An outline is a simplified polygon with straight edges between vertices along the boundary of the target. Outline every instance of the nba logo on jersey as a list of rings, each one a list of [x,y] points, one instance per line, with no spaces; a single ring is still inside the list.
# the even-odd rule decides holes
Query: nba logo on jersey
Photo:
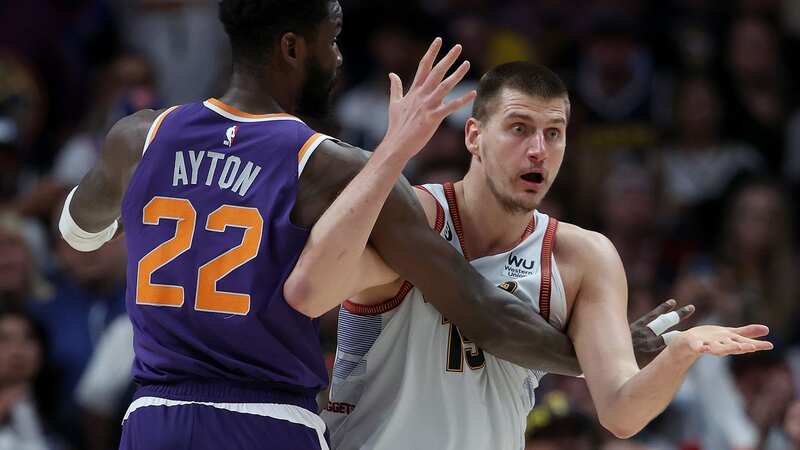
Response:
[[[236,134],[238,130],[239,126],[230,126],[226,131],[226,138],[223,142],[226,146],[230,147],[233,145]]]

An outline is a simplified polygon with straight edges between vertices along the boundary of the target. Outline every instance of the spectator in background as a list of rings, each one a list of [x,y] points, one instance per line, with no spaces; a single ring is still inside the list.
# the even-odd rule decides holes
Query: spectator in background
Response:
[[[800,401],[794,401],[789,407],[784,422],[784,432],[788,440],[791,442],[795,449],[800,448]]]
[[[26,222],[16,214],[10,211],[0,211],[0,307],[24,307],[28,301],[34,301],[45,298],[52,294],[52,287],[41,275],[28,242],[39,237],[35,234],[31,236],[32,232],[36,232],[36,228],[26,227]]]
[[[525,450],[560,450],[564,449],[577,450],[593,450],[597,448],[600,441],[596,425],[592,419],[580,414],[572,414],[553,418],[548,424],[527,434]]]
[[[60,198],[70,189],[79,183],[84,175],[94,163],[101,150],[103,140],[108,131],[119,119],[142,109],[158,109],[161,105],[156,93],[154,69],[142,55],[131,53],[123,53],[118,56],[98,75],[91,106],[79,129],[70,137],[56,155],[54,164],[48,176],[44,177],[34,189],[17,202],[17,207],[23,214],[42,217],[46,217]]]
[[[640,165],[623,163],[613,167],[603,185],[601,200],[594,209],[600,214],[600,231],[607,236],[616,247],[625,266],[629,283],[633,285],[656,286],[659,267],[663,252],[662,241],[657,222],[658,216],[655,181],[651,173]],[[654,305],[644,312],[651,310]]]
[[[35,143],[44,131],[44,124],[47,109],[43,89],[33,69],[18,58],[0,51],[0,206],[15,202],[17,195],[31,188],[36,179],[28,164]]]
[[[132,400],[133,386],[131,371],[134,358],[132,325],[127,315],[121,315],[111,323],[102,335],[76,389],[75,396],[83,417],[83,426],[87,450],[105,450],[117,447],[121,434],[120,424],[123,419],[125,411]]]
[[[145,55],[154,66],[159,97],[169,106],[195,101],[217,94],[230,65],[230,55],[224,31],[218,18],[218,1],[177,0],[140,0],[125,2],[113,2],[122,30],[122,35],[127,46]]]
[[[744,185],[736,192],[729,205],[725,216],[718,258],[721,289],[732,294],[726,297],[729,301],[716,306],[722,323],[736,323],[744,319],[769,325],[771,336],[786,341],[794,330],[788,319],[794,316],[797,309],[798,292],[798,262],[795,250],[789,203],[780,188],[772,182],[757,180]]]
[[[678,90],[673,125],[672,141],[662,148],[656,162],[664,184],[666,206],[671,210],[669,214],[674,218],[691,216],[698,211],[694,209],[715,201],[723,195],[737,175],[760,173],[766,170],[765,163],[756,150],[745,143],[724,141],[721,134],[722,118],[721,100],[715,87],[707,78],[688,78],[681,82]],[[709,215],[701,215],[705,220]]]
[[[730,362],[737,389],[742,397],[746,413],[753,426],[758,432],[758,443],[755,448],[762,450],[793,450],[791,439],[784,431],[784,424],[789,408],[798,397],[792,382],[792,375],[789,368],[780,352],[773,351],[754,357],[749,355],[739,358],[732,358]]]
[[[19,309],[0,305],[0,450],[46,450],[50,448],[39,415],[37,402],[34,393],[34,381],[38,375],[43,363],[43,337],[31,318]]]
[[[579,215],[579,221],[587,219],[586,215],[599,200],[596,188],[607,178],[611,169],[620,156],[651,148],[658,142],[660,131],[658,126],[665,124],[668,118],[669,97],[666,93],[664,77],[658,76],[651,51],[642,39],[635,23],[621,11],[599,10],[594,17],[591,33],[583,37],[578,62],[573,98],[571,125],[576,139],[565,156],[571,186],[576,186],[576,211]]]
[[[53,227],[53,251],[59,266],[51,276],[56,291],[52,297],[36,302],[29,302],[29,311],[43,324],[49,344],[48,353],[57,378],[54,388],[55,409],[46,413],[52,414],[52,420],[58,431],[76,446],[83,446],[82,435],[74,392],[80,378],[103,332],[114,319],[124,313],[125,248],[121,239],[110,242],[96,252],[84,253],[74,250],[58,234],[58,230]],[[53,212],[60,212],[63,202]]]
[[[791,88],[786,82],[791,78],[791,74],[785,72],[785,65],[781,64],[779,38],[774,27],[762,19],[755,17],[744,17],[733,21],[727,44],[727,66],[724,96],[728,101],[726,106],[729,122],[726,132],[732,137],[741,139],[755,146],[773,170],[777,170],[783,161],[786,142],[785,130],[788,115],[796,107]]]
[[[394,72],[404,80],[412,80],[417,67],[417,62],[426,49],[427,41],[412,30],[411,25],[400,22],[393,22],[374,28],[367,42],[373,66],[366,79],[342,95],[336,107],[336,118],[340,121],[342,139],[355,145],[371,151],[383,138],[388,122],[388,103],[389,81],[387,73]]]

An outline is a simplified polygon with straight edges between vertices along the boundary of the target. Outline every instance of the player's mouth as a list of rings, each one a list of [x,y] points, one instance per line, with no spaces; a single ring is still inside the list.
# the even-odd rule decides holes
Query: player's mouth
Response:
[[[539,172],[527,172],[519,177],[527,184],[533,185],[539,188],[544,182],[544,177],[543,173]]]

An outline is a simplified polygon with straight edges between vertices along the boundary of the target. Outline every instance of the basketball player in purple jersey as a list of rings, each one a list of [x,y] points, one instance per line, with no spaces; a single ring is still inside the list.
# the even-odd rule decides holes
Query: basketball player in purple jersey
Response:
[[[318,339],[318,325],[306,307],[308,273],[300,273],[288,287],[283,287],[308,239],[309,229],[368,159],[365,153],[314,132],[292,113],[319,113],[325,105],[342,57],[335,44],[343,16],[337,1],[221,0],[219,14],[233,45],[234,67],[230,87],[221,99],[176,106],[162,111],[141,111],[120,121],[109,131],[100,160],[68,197],[59,226],[65,239],[75,248],[89,252],[115,236],[121,217],[128,250],[127,308],[134,326],[134,377],[139,387],[123,423],[122,449],[312,449],[327,448],[314,396],[328,383]],[[409,184],[402,180],[393,187],[370,240],[390,266],[425,292],[428,299],[488,351],[512,343],[506,352],[537,367],[574,375],[579,370],[570,341],[530,309],[520,308],[515,298],[482,278],[430,228]],[[445,105],[442,100],[468,70],[467,64],[444,78],[461,51],[457,46],[434,66],[441,41],[436,40],[422,62],[408,95],[397,97],[398,78],[392,75],[392,122],[386,136],[371,158],[377,177],[420,150],[446,115],[472,100],[473,92]],[[659,345],[657,336],[644,333],[643,348]]]

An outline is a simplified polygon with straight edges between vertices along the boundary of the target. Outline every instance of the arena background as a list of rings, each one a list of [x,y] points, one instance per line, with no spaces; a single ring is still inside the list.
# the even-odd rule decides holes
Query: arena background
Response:
[[[345,62],[332,117],[315,125],[367,150],[375,146],[385,130],[389,70],[409,81],[419,57],[433,37],[441,34],[449,44],[460,42],[473,65],[463,89],[472,88],[483,71],[508,60],[527,59],[550,66],[568,82],[572,103],[566,158],[561,173],[542,209],[564,220],[606,233],[621,252],[630,284],[629,317],[635,318],[670,296],[698,307],[690,323],[766,323],[776,350],[742,358],[704,358],[693,367],[672,406],[630,442],[616,441],[598,426],[584,380],[546,376],[530,418],[529,449],[800,449],[800,353],[798,346],[798,220],[794,197],[800,185],[800,108],[796,79],[800,62],[800,1],[796,0],[517,0],[460,0],[394,1],[340,0],[346,16],[340,42]],[[119,240],[92,254],[78,254],[57,238],[53,220],[68,189],[75,185],[96,157],[103,135],[116,120],[141,108],[157,108],[220,95],[229,69],[229,54],[213,0],[26,0],[0,2],[0,363],[0,449],[116,449],[121,416],[130,398],[130,329],[123,306],[124,248]],[[462,176],[469,162],[463,143],[464,110],[446,122],[408,169],[407,176],[415,183],[450,181]],[[329,352],[335,348],[335,311],[324,317],[322,340]]]

